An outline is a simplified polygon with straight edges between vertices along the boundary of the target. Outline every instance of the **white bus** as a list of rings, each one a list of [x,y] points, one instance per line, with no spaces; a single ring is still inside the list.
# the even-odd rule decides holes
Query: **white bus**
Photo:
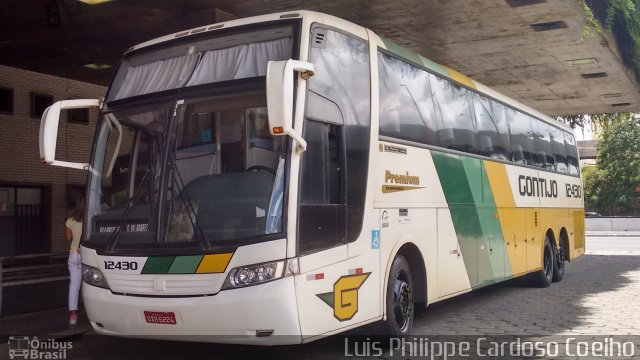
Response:
[[[563,279],[565,262],[584,253],[584,214],[576,145],[569,128],[446,67],[412,53],[358,25],[321,13],[298,11],[235,20],[172,34],[130,48],[125,55],[104,100],[60,101],[43,115],[40,140],[42,162],[89,170],[82,246],[84,304],[93,328],[100,334],[200,341],[274,344],[306,342],[368,324],[389,335],[407,335],[411,329],[415,304],[426,305],[511,278],[527,275],[539,287]],[[54,159],[60,109],[99,106],[100,112],[89,164],[70,163]]]

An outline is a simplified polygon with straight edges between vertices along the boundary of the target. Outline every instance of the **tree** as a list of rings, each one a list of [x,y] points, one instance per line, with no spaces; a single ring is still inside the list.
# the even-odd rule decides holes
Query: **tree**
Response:
[[[636,191],[640,185],[640,118],[637,114],[623,113],[607,114],[595,116],[602,130],[598,143],[598,154],[595,169],[582,170],[585,184],[585,200],[588,206],[592,206],[602,213],[610,215],[628,214],[632,209],[634,213],[638,195]]]

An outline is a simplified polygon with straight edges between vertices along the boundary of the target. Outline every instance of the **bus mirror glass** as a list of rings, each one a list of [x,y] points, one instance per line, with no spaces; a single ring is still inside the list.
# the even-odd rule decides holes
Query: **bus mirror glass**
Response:
[[[298,104],[304,104],[304,97],[306,90],[306,80],[314,74],[315,66],[310,63],[290,59],[285,61],[269,61],[267,68],[266,86],[267,92],[267,97],[268,117],[270,132],[273,136],[278,136],[287,135],[298,141],[298,150],[301,152],[306,149],[306,141],[293,128],[294,121],[293,117],[294,101],[294,71],[299,72],[297,99]],[[296,123],[303,118],[301,108],[296,111]]]
[[[83,163],[60,161],[55,159],[57,137],[61,110],[88,108],[97,107],[101,107],[101,101],[98,99],[81,99],[77,100],[70,100],[58,101],[46,109],[43,114],[41,121],[39,137],[39,141],[40,159],[41,163],[46,164],[84,170],[88,170],[88,163]]]

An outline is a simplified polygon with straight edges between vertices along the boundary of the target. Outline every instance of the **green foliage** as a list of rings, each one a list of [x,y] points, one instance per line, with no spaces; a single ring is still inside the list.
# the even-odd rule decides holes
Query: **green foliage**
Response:
[[[636,189],[640,186],[640,118],[635,114],[619,113],[592,116],[598,122],[602,129],[598,144],[598,155],[595,167],[585,167],[582,172],[585,185],[585,199],[587,207],[593,207],[603,214],[614,215],[628,214],[634,211],[638,205]]]
[[[584,1],[585,0],[580,0],[581,3],[585,12],[586,18],[586,23],[583,29],[582,35],[582,39],[583,39],[589,36],[593,36],[595,32],[596,33],[602,33],[602,30],[600,24],[596,19],[591,9]]]
[[[585,9],[586,23],[583,33],[583,38],[592,34],[593,30],[599,33],[603,31],[598,23],[604,24],[605,30],[614,34],[623,62],[629,67],[635,71],[637,77],[640,81],[640,0],[580,0]]]
[[[599,195],[601,190],[599,186],[602,182],[600,179],[601,175],[601,171],[595,166],[583,166],[582,171],[582,176],[584,184],[585,193],[584,195],[585,207],[588,209],[601,209],[598,205]]]
[[[561,115],[563,116],[559,116],[553,117],[553,118],[558,121],[563,122],[568,125],[572,128],[579,127],[583,127],[583,128],[591,122],[589,115]]]

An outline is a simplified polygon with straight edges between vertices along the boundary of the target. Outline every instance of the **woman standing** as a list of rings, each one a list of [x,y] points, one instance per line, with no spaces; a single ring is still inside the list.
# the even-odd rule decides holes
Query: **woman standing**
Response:
[[[69,324],[73,326],[77,325],[78,316],[77,312],[78,306],[79,293],[81,284],[82,272],[79,244],[82,233],[83,207],[82,206],[78,206],[71,217],[66,220],[66,240],[71,241],[70,252],[68,260],[68,266],[70,274],[70,278],[69,297],[68,301],[70,313]]]

